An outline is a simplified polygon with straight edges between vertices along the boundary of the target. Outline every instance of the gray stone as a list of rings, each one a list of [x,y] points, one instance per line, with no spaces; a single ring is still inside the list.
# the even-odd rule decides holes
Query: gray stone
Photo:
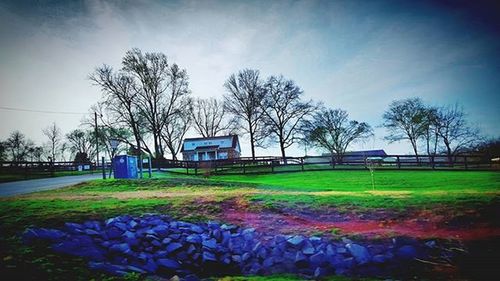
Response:
[[[294,246],[299,246],[303,243],[304,239],[302,236],[293,236],[293,237],[287,240],[287,242]]]
[[[353,244],[347,244],[346,246],[349,251],[359,264],[365,264],[369,262],[371,258],[370,254],[366,248],[360,245],[352,243]]]
[[[162,267],[173,270],[175,270],[180,268],[180,264],[177,261],[170,259],[167,258],[157,259],[157,264]]]
[[[214,253],[208,251],[204,251],[203,254],[203,260],[206,262],[215,262],[217,261],[216,257]]]
[[[210,249],[215,249],[217,245],[217,243],[215,239],[207,239],[209,240],[204,240],[202,243],[203,246],[206,247]]]
[[[115,244],[111,246],[110,246],[109,250],[112,252],[120,253],[125,254],[130,254],[131,252],[131,248],[130,250],[129,244],[125,243],[118,243],[120,244]]]
[[[389,258],[385,255],[380,254],[378,255],[374,255],[372,259],[373,262],[376,263],[385,263],[388,259]]]
[[[167,236],[169,232],[169,228],[167,226],[163,225],[157,225],[159,226],[155,226],[152,230],[158,237],[163,237]]]
[[[186,237],[186,242],[198,244],[201,243],[202,240],[200,236],[196,234],[192,234]]]
[[[309,259],[311,264],[316,267],[321,266],[323,266],[326,260],[325,258],[325,254],[321,251],[319,251],[319,252],[311,256],[310,257]]]
[[[192,225],[190,228],[192,232],[200,234],[204,232],[204,230],[200,227],[196,225]]]
[[[315,253],[315,249],[310,241],[307,240],[306,239],[302,248],[302,250],[303,254],[307,255],[311,255]]]
[[[182,244],[174,242],[175,243],[171,243],[167,245],[166,250],[169,253],[175,252],[176,251],[181,248],[182,248]]]
[[[410,245],[406,245],[401,247],[396,251],[396,256],[399,258],[407,260],[413,259],[417,257],[417,251],[415,247]]]
[[[340,254],[344,254],[347,253],[347,249],[343,247],[338,247],[337,249],[336,247],[336,252]]]

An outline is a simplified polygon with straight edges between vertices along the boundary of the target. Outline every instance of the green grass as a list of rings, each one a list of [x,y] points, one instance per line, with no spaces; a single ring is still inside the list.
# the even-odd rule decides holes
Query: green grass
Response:
[[[278,208],[282,205],[320,209],[326,206],[359,211],[368,211],[373,208],[391,208],[403,211],[408,208],[433,208],[436,204],[458,209],[474,207],[500,202],[500,172],[416,171],[379,171],[375,172],[376,191],[372,191],[370,173],[366,171],[325,171],[255,175],[234,175],[203,177],[188,176],[170,173],[154,173],[153,179],[131,180],[97,180],[67,188],[43,192],[28,196],[8,199],[0,199],[0,261],[0,266],[11,266],[11,271],[21,274],[27,268],[41,274],[39,279],[68,280],[113,280],[109,276],[89,271],[84,260],[56,255],[44,246],[27,246],[20,241],[20,235],[28,226],[60,228],[67,221],[80,222],[90,219],[100,220],[123,214],[139,215],[150,212],[164,213],[183,220],[204,221],[215,218],[223,212],[220,202],[229,199],[247,200],[261,207]],[[169,197],[151,197],[119,199],[110,196],[122,194],[148,194],[156,192],[178,194],[182,192],[187,196]],[[293,276],[274,276],[256,277],[228,277],[222,280],[278,280],[283,281],[300,280]],[[343,277],[336,277],[330,280],[351,280]],[[129,276],[131,280],[141,279],[141,276]]]
[[[461,191],[465,190],[496,191],[500,191],[500,172],[467,171],[469,172],[449,171],[384,171],[375,171],[374,176],[376,190],[395,191]],[[369,171],[359,171],[322,171],[291,173],[272,174],[252,175],[237,175],[215,176],[210,178],[214,180],[256,184],[265,187],[291,190],[310,191],[363,191],[372,189],[371,180]]]
[[[210,180],[253,184],[262,189],[278,191],[291,191],[300,192],[300,194],[265,194],[251,196],[252,200],[260,202],[268,206],[280,203],[293,204],[299,204],[317,208],[324,206],[331,206],[368,209],[373,208],[385,208],[402,209],[418,206],[432,206],[438,204],[445,204],[473,206],[499,200],[499,196],[491,193],[500,192],[500,173],[494,172],[472,171],[468,172],[446,171],[375,171],[375,191],[372,187],[370,173],[366,171],[322,171],[295,173],[252,175],[237,175],[213,176]],[[310,192],[341,192],[338,194],[327,195],[306,194]]]

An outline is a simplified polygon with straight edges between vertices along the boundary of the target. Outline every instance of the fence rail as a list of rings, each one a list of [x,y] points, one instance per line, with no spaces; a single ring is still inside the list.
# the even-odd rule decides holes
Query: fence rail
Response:
[[[82,163],[70,161],[62,162],[52,162],[30,161],[0,161],[0,181],[5,181],[21,179],[25,179],[55,176],[59,174],[76,174],[80,172],[93,172],[97,169],[95,163],[89,162],[82,162]]]
[[[341,158],[336,156],[321,156],[287,157],[286,158],[271,156],[257,157],[253,159],[249,157],[229,159],[225,159],[201,161],[159,160],[153,161],[153,167],[160,169],[164,169],[174,172],[197,175],[222,174],[254,174],[322,170],[338,170],[375,169],[400,170],[499,170],[499,165],[482,155],[456,155],[450,158],[445,155],[419,155],[418,157],[413,155],[386,155],[384,156],[367,154],[362,156],[345,156]]]

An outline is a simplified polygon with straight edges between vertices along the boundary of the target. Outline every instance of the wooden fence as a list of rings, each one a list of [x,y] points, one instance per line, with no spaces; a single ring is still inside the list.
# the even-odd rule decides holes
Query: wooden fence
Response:
[[[95,163],[87,162],[89,163],[67,162],[54,162],[22,161],[18,162],[6,161],[2,161],[0,164],[0,181],[5,181],[21,179],[26,179],[48,177],[59,175],[69,175],[83,173],[90,173],[95,171],[96,169]]]
[[[167,160],[153,161],[153,167],[159,169],[167,170],[173,172],[198,175],[223,174],[253,174],[326,170],[360,170],[364,169],[391,170],[498,170],[499,166],[482,155],[457,155],[449,158],[445,155],[419,155],[418,157],[413,155],[386,155],[382,157],[378,155],[351,156],[347,155],[340,159],[335,157],[325,156],[285,157],[287,158],[268,156],[252,158],[246,157],[231,159],[224,159],[205,161],[189,161]]]

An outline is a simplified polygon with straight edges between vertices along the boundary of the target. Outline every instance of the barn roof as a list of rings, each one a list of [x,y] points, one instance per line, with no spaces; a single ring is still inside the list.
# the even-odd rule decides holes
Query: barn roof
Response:
[[[385,151],[382,149],[378,150],[373,150],[355,151],[351,151],[345,152],[344,156],[372,156],[370,157],[376,156],[380,156],[382,157],[387,155]],[[321,155],[324,156],[329,156],[332,154],[328,153],[325,153]]]

